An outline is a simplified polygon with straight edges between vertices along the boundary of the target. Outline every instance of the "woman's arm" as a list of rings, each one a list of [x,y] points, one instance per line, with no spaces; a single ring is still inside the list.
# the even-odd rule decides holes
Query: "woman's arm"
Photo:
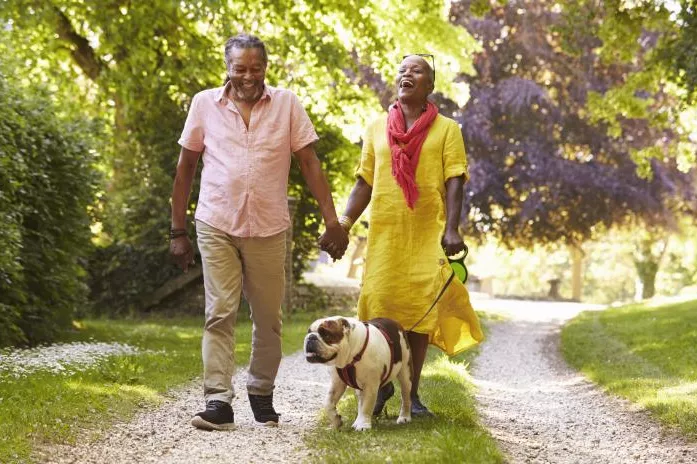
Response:
[[[352,190],[343,216],[349,219],[350,223],[349,225],[342,221],[342,226],[348,230],[353,223],[355,223],[367,207],[370,202],[372,194],[372,188],[363,178],[359,176]]]
[[[446,223],[444,235],[442,241],[442,245],[445,250],[447,256],[452,256],[461,252],[464,248],[464,243],[458,231],[458,228],[462,205],[463,197],[464,176],[459,176],[446,179]]]

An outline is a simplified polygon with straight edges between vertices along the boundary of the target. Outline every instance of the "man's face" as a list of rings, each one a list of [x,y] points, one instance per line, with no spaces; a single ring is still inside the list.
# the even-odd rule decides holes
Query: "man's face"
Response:
[[[250,103],[256,102],[263,95],[265,73],[266,67],[261,50],[257,48],[232,48],[228,57],[227,70],[231,83],[231,97],[235,100]]]

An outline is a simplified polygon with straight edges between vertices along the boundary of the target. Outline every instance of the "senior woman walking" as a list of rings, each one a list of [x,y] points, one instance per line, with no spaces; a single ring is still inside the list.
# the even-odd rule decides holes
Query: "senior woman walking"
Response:
[[[397,321],[406,329],[413,356],[412,401],[412,416],[429,416],[433,415],[419,399],[419,383],[428,345],[433,344],[449,355],[455,355],[482,340],[483,336],[477,317],[471,306],[466,288],[458,279],[450,279],[452,273],[447,258],[463,250],[465,245],[457,230],[461,209],[463,184],[467,178],[467,164],[464,144],[459,125],[455,121],[438,114],[437,107],[427,99],[434,89],[435,71],[424,58],[432,55],[409,55],[402,60],[397,73],[398,99],[389,109],[387,114],[376,119],[366,130],[356,183],[351,192],[345,213],[338,221],[347,229],[358,219],[371,201],[370,224],[362,289],[358,304],[358,316],[362,321],[385,316]],[[380,389],[374,415],[380,414],[386,401],[394,394],[394,387],[390,382]]]

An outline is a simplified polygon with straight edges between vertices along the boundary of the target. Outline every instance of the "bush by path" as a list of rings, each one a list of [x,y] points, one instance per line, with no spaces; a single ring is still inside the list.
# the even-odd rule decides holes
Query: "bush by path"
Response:
[[[652,307],[648,305],[633,305],[600,312],[586,312],[571,321],[562,331],[562,350],[567,361],[610,392],[624,397],[645,407],[665,423],[676,426],[690,438],[697,439],[697,300],[683,303]]]
[[[93,124],[74,118],[70,120],[60,117],[61,109],[51,104],[46,89],[35,89],[35,96],[28,96],[27,89],[13,83],[5,64],[0,69],[0,224],[0,347],[18,344],[34,344],[53,340],[58,331],[70,326],[74,310],[85,301],[86,289],[82,279],[85,273],[80,261],[90,242],[88,207],[93,201],[98,177],[94,166],[95,156],[92,138],[97,131]]]

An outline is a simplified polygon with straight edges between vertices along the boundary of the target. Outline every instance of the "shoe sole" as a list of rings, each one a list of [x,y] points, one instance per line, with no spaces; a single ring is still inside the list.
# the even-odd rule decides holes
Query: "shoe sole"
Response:
[[[205,430],[216,431],[231,431],[235,429],[235,423],[215,424],[207,421],[203,419],[199,416],[195,416],[191,421],[191,425],[199,429]]]
[[[261,422],[255,421],[255,425],[258,427],[278,427],[278,422],[273,421]]]

